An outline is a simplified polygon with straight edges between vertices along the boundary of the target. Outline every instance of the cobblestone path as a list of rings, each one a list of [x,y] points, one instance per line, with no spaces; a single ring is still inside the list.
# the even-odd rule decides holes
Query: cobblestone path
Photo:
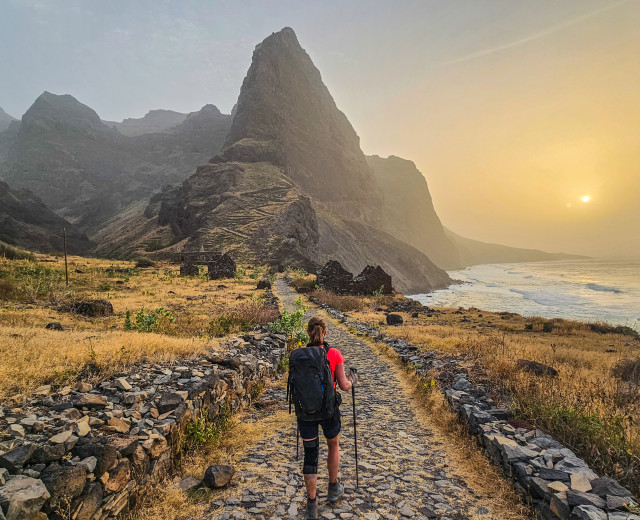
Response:
[[[326,468],[326,443],[321,441],[319,476],[320,517],[328,519],[432,519],[495,518],[466,485],[449,467],[444,446],[431,438],[431,432],[421,427],[412,410],[411,398],[403,393],[393,369],[384,359],[373,352],[371,346],[345,330],[328,321],[327,341],[340,349],[346,359],[345,365],[358,367],[360,378],[356,393],[359,469],[360,486],[356,490],[351,392],[343,392],[341,447],[341,478],[346,490],[344,498],[335,505],[329,505],[325,499],[328,482]],[[293,414],[289,424],[272,432],[265,432],[265,438],[254,446],[238,465],[239,473],[229,496],[212,503],[213,518],[225,519],[288,519],[304,517],[305,494],[302,477],[302,442],[300,442],[300,461],[296,461],[296,432]],[[277,280],[276,289],[286,309],[292,310],[297,296],[282,280]],[[280,406],[285,407],[284,390],[278,390]],[[307,313],[307,319],[319,313],[313,305]]]

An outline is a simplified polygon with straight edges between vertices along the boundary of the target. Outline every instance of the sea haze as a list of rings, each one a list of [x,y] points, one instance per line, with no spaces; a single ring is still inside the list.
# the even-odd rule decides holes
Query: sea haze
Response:
[[[556,317],[584,321],[605,321],[612,324],[626,325],[640,330],[640,260],[589,260],[476,265],[459,271],[448,272],[452,279],[459,280],[464,283],[427,294],[419,294],[410,296],[428,306],[459,307],[471,307],[491,311],[510,311],[526,316]]]

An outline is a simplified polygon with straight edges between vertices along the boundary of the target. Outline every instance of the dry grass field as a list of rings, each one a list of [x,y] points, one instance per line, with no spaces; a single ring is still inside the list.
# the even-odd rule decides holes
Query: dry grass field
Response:
[[[510,397],[509,404],[516,417],[524,419],[549,432],[583,456],[596,471],[618,478],[638,495],[640,491],[640,340],[636,331],[599,324],[589,324],[559,319],[527,318],[511,313],[495,313],[474,309],[436,308],[430,313],[420,313],[414,318],[412,312],[400,312],[405,322],[400,326],[387,326],[383,310],[395,300],[400,302],[405,299],[399,294],[395,298],[339,296],[323,291],[314,291],[311,295],[363,322],[378,328],[388,336],[404,339],[423,348],[456,355],[466,354],[483,367],[484,376],[488,376],[497,395]],[[537,361],[558,370],[558,377],[538,376],[518,367],[519,359]]]
[[[80,379],[104,378],[142,360],[164,360],[198,354],[216,347],[223,336],[247,330],[258,324],[265,324],[277,317],[278,312],[264,305],[264,290],[256,290],[256,281],[266,274],[263,269],[239,268],[234,279],[208,281],[206,273],[196,277],[179,277],[178,265],[158,263],[150,267],[137,267],[135,262],[114,261],[75,257],[69,257],[69,287],[65,285],[63,258],[32,254],[31,259],[0,259],[0,399],[30,395],[39,385],[50,384],[64,386]],[[105,299],[113,305],[114,314],[110,316],[88,317],[65,310],[71,302],[94,300]],[[59,322],[64,330],[48,330],[44,327],[51,322]]]

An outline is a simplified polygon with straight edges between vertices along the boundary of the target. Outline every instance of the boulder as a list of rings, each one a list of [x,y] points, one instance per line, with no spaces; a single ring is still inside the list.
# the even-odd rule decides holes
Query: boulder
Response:
[[[270,281],[266,279],[259,281],[256,288],[259,290],[266,289],[271,289],[272,286]]]
[[[89,317],[111,316],[114,312],[112,304],[108,301],[103,299],[98,299],[94,300],[90,300],[74,302],[70,303],[70,310],[75,313]]]
[[[41,480],[22,475],[18,475],[7,481],[5,485],[0,487],[0,510],[5,511],[6,520],[29,520],[35,517],[45,503],[50,498],[50,494],[45,485]]]
[[[574,508],[571,513],[570,520],[607,520],[607,513],[601,509],[593,506],[585,505],[581,505]]]
[[[620,485],[617,481],[609,477],[602,477],[592,481],[591,484],[592,488],[591,493],[595,494],[603,498],[609,495],[624,497],[629,497],[633,494],[628,490]]]
[[[120,461],[116,467],[109,471],[109,477],[104,487],[106,495],[120,492],[127,484],[131,476],[130,464],[129,460],[125,458]]]
[[[403,323],[403,319],[401,315],[397,314],[388,314],[386,317],[386,321],[387,325],[393,325],[391,326],[402,325]]]
[[[355,292],[366,295],[370,295],[379,292],[383,294],[392,294],[392,277],[384,271],[380,266],[373,267],[375,266],[368,265],[358,276],[354,278],[354,284]]]
[[[336,260],[330,260],[321,268],[317,275],[317,281],[319,286],[325,289],[336,293],[337,294],[347,294],[353,292],[353,275],[348,271]]]
[[[158,411],[162,414],[170,411],[175,409],[182,403],[183,399],[180,395],[174,392],[165,392],[161,397],[157,407]]]
[[[45,327],[46,329],[51,330],[62,331],[64,330],[62,325],[58,322],[49,322]]]
[[[551,367],[538,362],[529,360],[519,359],[517,362],[517,366],[522,370],[532,373],[539,376],[543,376],[558,377],[558,371]]]
[[[83,408],[96,409],[105,408],[108,403],[106,397],[97,394],[93,394],[85,393],[87,394],[82,394],[73,400],[73,405],[77,408]]]
[[[234,468],[232,466],[224,465],[210,465],[204,473],[203,483],[208,487],[213,489],[225,487],[229,483],[235,472]]]
[[[60,460],[64,456],[66,452],[65,446],[63,444],[49,445],[38,445],[31,459],[31,463],[39,463],[46,464]]]
[[[115,446],[111,443],[109,438],[105,437],[98,437],[89,439],[85,437],[79,440],[72,450],[72,454],[83,459],[90,457],[95,457],[97,462],[94,473],[97,479],[104,474],[115,463],[117,456],[117,452]]]
[[[30,443],[26,443],[0,455],[0,467],[5,468],[13,473],[17,473],[32,456],[36,450],[36,446]]]
[[[103,490],[102,485],[98,482],[92,482],[87,484],[82,495],[82,500],[78,502],[75,506],[73,518],[76,520],[91,520],[91,519],[101,505],[103,497]]]
[[[61,466],[57,463],[53,463],[43,470],[41,476],[41,480],[45,485],[51,496],[46,508],[47,511],[54,511],[59,508],[66,509],[73,499],[79,497],[84,489],[86,478],[86,468],[80,465],[74,466]]]
[[[602,509],[606,508],[606,501],[602,498],[595,494],[591,493],[585,493],[578,491],[572,490],[567,491],[567,498],[569,503],[572,507],[575,506],[585,505],[592,506]]]

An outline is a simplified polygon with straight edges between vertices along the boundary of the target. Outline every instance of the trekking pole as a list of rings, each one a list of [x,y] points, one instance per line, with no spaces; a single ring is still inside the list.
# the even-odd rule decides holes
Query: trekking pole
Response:
[[[354,367],[350,367],[350,372],[352,376],[352,389],[353,416],[354,436],[355,462],[356,474],[356,488],[360,487],[359,486],[359,478],[358,463],[357,440],[356,419],[355,396],[355,384],[357,377],[357,369]]]
[[[296,421],[296,461],[300,460],[299,459],[299,426],[297,420]]]

